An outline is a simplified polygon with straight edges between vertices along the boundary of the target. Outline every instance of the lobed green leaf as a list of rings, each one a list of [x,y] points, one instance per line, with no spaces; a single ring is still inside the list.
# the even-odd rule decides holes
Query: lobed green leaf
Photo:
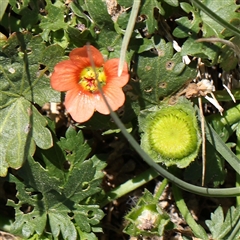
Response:
[[[39,35],[34,37],[28,32],[24,33],[16,33],[11,36],[3,47],[0,53],[0,78],[1,82],[0,91],[0,115],[2,122],[0,129],[1,136],[0,147],[1,171],[0,176],[6,176],[8,167],[19,169],[28,156],[33,156],[35,149],[35,145],[43,149],[50,148],[53,143],[50,131],[46,128],[47,122],[45,118],[39,113],[34,104],[39,104],[41,107],[44,103],[52,101],[56,102],[60,101],[60,94],[51,89],[49,79],[49,75],[48,71],[52,69],[54,64],[60,59],[63,52],[60,47],[54,46],[46,47]]]

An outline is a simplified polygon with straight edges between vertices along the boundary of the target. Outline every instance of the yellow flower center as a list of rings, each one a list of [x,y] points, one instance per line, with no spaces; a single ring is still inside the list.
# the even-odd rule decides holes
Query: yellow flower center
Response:
[[[100,84],[102,86],[104,86],[106,83],[106,76],[104,72],[103,67],[93,69],[92,67],[86,67],[88,68],[84,68],[80,74],[80,78],[79,83],[84,89],[93,93],[97,91],[98,91],[98,80]]]

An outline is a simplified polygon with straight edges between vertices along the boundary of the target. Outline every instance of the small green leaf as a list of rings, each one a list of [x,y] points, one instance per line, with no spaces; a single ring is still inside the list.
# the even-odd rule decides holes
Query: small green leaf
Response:
[[[210,125],[211,124],[206,123],[206,137],[207,139],[211,144],[225,160],[229,163],[238,174],[240,174],[239,163],[240,165],[240,160],[228,147]]]
[[[19,19],[18,21],[20,26],[26,30],[28,30],[32,31],[34,28],[35,32],[34,30],[35,34],[38,27],[39,17],[40,16],[39,13],[40,7],[38,3],[38,2],[30,0],[22,1],[9,0],[9,2],[13,11],[19,15],[21,15],[20,21]]]
[[[96,240],[98,240],[98,239],[95,234],[91,232],[91,233],[84,232],[78,229],[79,235],[80,235],[80,239]]]
[[[194,8],[190,4],[183,2],[184,3],[180,3],[181,8],[187,13],[189,14],[190,12],[192,15],[192,19],[190,19],[187,17],[185,17],[185,16],[178,19],[176,19],[176,22],[179,26],[173,30],[173,35],[176,37],[180,38],[184,38],[190,36],[196,36],[200,29],[200,27],[199,27],[202,22],[199,12],[199,11]]]
[[[155,30],[157,25],[157,21],[154,16],[154,10],[155,8],[159,10],[160,14],[164,15],[164,10],[161,5],[161,4],[162,3],[157,0],[146,0],[141,7],[140,12],[139,14],[143,14],[146,15],[147,19],[146,20],[146,25],[148,32],[148,34],[152,34]]]
[[[114,31],[110,31],[109,29],[103,29],[99,35],[98,37],[98,41],[97,41],[100,48],[104,48],[108,53],[108,58],[119,58],[121,47],[122,40],[122,36]],[[111,49],[111,51],[108,50]]]
[[[219,206],[215,211],[214,213],[211,213],[211,220],[207,220],[205,221],[212,234],[212,238],[215,239],[225,239],[226,235],[230,233],[234,229],[234,225],[239,221],[240,215],[240,206],[239,206],[236,208],[232,206],[228,211],[225,220],[224,217],[223,210],[221,206]]]
[[[70,42],[76,46],[77,47],[81,47],[85,45],[87,41],[88,42],[92,42],[95,41],[92,36],[90,30],[87,29],[82,32],[81,32],[77,29],[69,26],[66,30],[67,34],[68,34],[68,38],[70,38]]]
[[[1,1],[0,4],[0,21],[1,21],[7,7],[9,2],[9,0],[4,0],[6,1]]]
[[[91,149],[88,144],[83,142],[84,140],[82,132],[80,130],[78,133],[71,127],[67,130],[66,134],[66,138],[63,138],[63,136],[60,140],[60,144],[61,148],[67,152],[72,152],[66,156],[67,160],[71,163],[71,167],[78,163],[82,163],[86,158],[90,152],[92,150]],[[76,146],[76,142],[78,143]]]
[[[176,7],[179,5],[179,4],[178,0],[163,0],[171,6]]]
[[[60,29],[66,29],[68,25],[65,23],[64,18],[64,13],[65,7],[63,3],[61,7],[57,6],[55,6],[50,0],[46,0],[47,4],[46,9],[48,14],[46,16],[42,17],[41,22],[39,25],[39,27],[45,31],[49,32],[52,31],[56,31]],[[46,40],[48,39],[43,39]]]
[[[77,232],[74,225],[68,217],[66,217],[67,211],[67,210],[64,212],[54,211],[49,213],[49,222],[52,234],[55,238],[59,236],[60,232],[62,234],[63,238],[63,239],[76,240],[77,238]]]
[[[94,23],[100,27],[101,28],[105,27],[112,28],[113,28],[113,22],[107,10],[107,7],[105,1],[93,0],[85,0],[85,3],[87,7],[88,12]]]

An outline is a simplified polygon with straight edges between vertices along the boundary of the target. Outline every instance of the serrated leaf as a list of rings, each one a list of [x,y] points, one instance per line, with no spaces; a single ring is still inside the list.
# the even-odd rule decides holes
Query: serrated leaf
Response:
[[[161,5],[161,3],[157,0],[145,0],[141,7],[140,14],[142,14],[146,15],[147,19],[146,20],[146,25],[148,32],[148,34],[152,34],[154,32],[157,25],[157,21],[154,16],[154,10],[155,8],[158,9],[161,15],[164,15],[164,10]]]
[[[49,216],[49,222],[51,230],[51,232],[54,237],[58,237],[60,233],[61,233],[64,239],[74,240],[77,239],[77,232],[74,225],[69,218],[66,217],[67,212],[59,213],[59,211],[57,212],[52,212],[48,214]]]
[[[200,15],[199,11],[197,10],[192,6],[189,3],[183,2],[181,3],[180,4],[181,8],[187,13],[189,14],[190,12],[192,15],[192,19],[190,19],[187,17],[185,17],[185,16],[175,20],[178,25],[179,25],[178,27],[174,29],[173,34],[176,37],[180,38],[184,38],[192,35],[196,35],[199,31],[200,29],[199,25],[200,25],[202,21]]]
[[[78,133],[71,127],[67,130],[66,134],[66,138],[63,138],[63,136],[60,140],[60,144],[61,148],[65,150],[66,152],[70,152],[70,154],[67,154],[66,159],[71,163],[72,167],[76,164],[84,161],[88,155],[90,153],[91,149],[88,144],[83,142],[84,140],[82,132],[80,130]],[[78,143],[76,146],[76,142]],[[81,148],[79,147],[81,144]]]
[[[225,220],[224,219],[223,209],[220,205],[215,211],[214,213],[211,213],[211,220],[207,220],[205,221],[212,234],[213,239],[225,239],[225,236],[230,233],[234,229],[234,225],[239,221],[240,217],[240,206],[239,206],[236,208],[232,206],[228,211]]]
[[[89,21],[89,17],[88,19],[87,15],[83,12],[86,11],[86,7],[84,3],[82,3],[79,1],[74,1],[70,2],[69,6],[73,12],[75,14],[79,17],[85,19],[88,23]]]
[[[103,29],[99,35],[98,38],[98,43],[100,47],[105,49],[106,50],[113,48],[111,52],[108,52],[108,58],[119,58],[120,54],[122,40],[122,36],[114,31],[110,31],[109,29]]]
[[[47,42],[48,38],[48,35],[50,31],[56,31],[62,29],[66,29],[68,25],[64,20],[64,15],[65,5],[63,4],[60,5],[62,6],[55,6],[50,0],[46,0],[47,4],[46,8],[47,14],[47,15],[42,17],[41,22],[39,25],[40,28],[44,30],[43,31],[42,35],[45,41],[46,40]]]
[[[101,190],[99,187],[102,179],[96,179],[95,176],[96,171],[93,165],[93,161],[89,160],[76,164],[74,169],[70,171],[66,181],[64,177],[60,179],[55,177],[55,173],[44,169],[39,163],[35,162],[33,158],[30,157],[23,167],[16,173],[23,181],[19,181],[15,176],[11,175],[9,176],[10,182],[14,182],[16,183],[18,203],[12,201],[8,201],[8,205],[14,207],[16,212],[15,221],[12,225],[12,233],[20,234],[26,237],[32,236],[35,232],[40,235],[42,234],[46,227],[47,221],[49,221],[51,232],[54,238],[58,238],[60,233],[61,233],[64,239],[69,239],[73,240],[77,239],[77,234],[76,229],[71,219],[77,218],[75,220],[82,231],[91,231],[91,226],[98,224],[104,213],[100,210],[98,205],[84,204],[86,200]],[[28,206],[32,211],[23,212],[23,206]],[[28,225],[24,225],[29,222],[32,223]]]
[[[40,162],[42,162],[45,164],[46,168],[49,172],[54,172],[54,176],[59,179],[65,179],[67,174],[66,171],[66,169],[64,167],[66,163],[66,157],[63,150],[61,149],[59,145],[60,145],[59,141],[57,140],[55,136],[53,136],[54,143],[52,147],[48,149],[44,150],[44,149],[37,148],[35,154],[34,153],[34,158]]]
[[[90,30],[87,29],[82,32],[81,32],[77,29],[69,26],[66,30],[67,33],[71,43],[75,45],[77,47],[81,47],[87,43],[85,42],[91,42],[95,41],[92,36]]]
[[[52,66],[56,64],[61,59],[61,55],[63,52],[60,47],[53,46],[46,48],[42,38],[39,36],[32,37],[31,33],[17,33],[11,35],[6,44],[2,50],[3,53],[0,57],[0,76],[2,84],[0,90],[1,97],[0,98],[0,108],[3,108],[9,105],[19,97],[23,96],[30,101],[42,105],[47,102],[51,101],[58,102],[60,101],[60,94],[57,92],[51,89],[49,76],[47,74],[47,69],[52,70]],[[46,61],[51,57],[52,61]]]
[[[83,231],[88,233],[91,232],[91,225],[94,225],[92,226],[99,224],[100,220],[103,216],[103,213],[101,209],[100,210],[98,205],[79,205],[75,207],[78,209],[76,210],[74,210],[74,218],[77,224],[80,228]]]
[[[65,196],[70,196],[71,200],[75,201],[80,202],[86,198],[87,196],[92,195],[101,190],[98,188],[99,184],[98,178],[95,182],[94,178],[96,171],[96,170],[93,166],[93,165],[92,161],[85,162],[83,163],[79,162],[74,166],[73,170],[69,173],[68,180],[64,185],[63,188],[63,192]],[[81,174],[78,173],[81,172]]]
[[[28,5],[31,0],[28,0],[17,2],[17,4],[15,0],[8,0],[9,3],[12,7],[14,12],[19,13],[25,8],[29,6]]]

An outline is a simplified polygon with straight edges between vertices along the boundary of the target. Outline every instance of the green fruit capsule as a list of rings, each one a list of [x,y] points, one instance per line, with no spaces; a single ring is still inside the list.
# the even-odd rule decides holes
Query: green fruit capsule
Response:
[[[152,108],[142,111],[139,117],[140,128],[143,132],[141,140],[141,147],[152,157],[154,161],[163,163],[167,166],[176,165],[180,168],[187,167],[196,157],[198,153],[201,142],[201,140],[197,120],[195,114],[195,110],[192,105],[188,100],[182,98],[174,105],[164,105],[160,107],[156,106]]]

